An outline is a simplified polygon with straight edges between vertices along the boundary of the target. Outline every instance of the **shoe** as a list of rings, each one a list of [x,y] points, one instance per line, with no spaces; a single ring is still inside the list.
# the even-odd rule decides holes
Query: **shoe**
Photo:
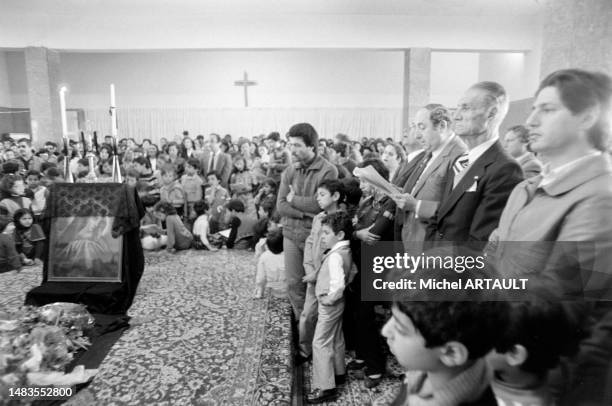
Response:
[[[341,374],[343,375],[335,375],[335,381],[336,385],[342,385],[346,383],[346,374]]]
[[[379,377],[375,378],[371,377],[372,376],[366,375],[364,377],[364,384],[366,388],[371,389],[376,387],[381,383],[383,378],[382,373]]]
[[[361,361],[353,360],[347,364],[347,370],[359,370],[365,368],[366,364],[365,365],[365,361]]]
[[[336,400],[340,396],[336,388],[324,390],[316,389],[307,396],[307,403],[313,404],[317,404]]]
[[[312,358],[312,356],[307,356],[307,357],[300,354],[297,354],[295,358],[295,365],[298,366],[299,366],[311,360]]]

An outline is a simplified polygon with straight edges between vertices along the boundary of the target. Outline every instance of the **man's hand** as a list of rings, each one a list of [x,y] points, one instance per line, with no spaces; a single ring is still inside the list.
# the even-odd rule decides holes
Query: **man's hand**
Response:
[[[302,281],[305,283],[315,282],[316,280],[316,278],[314,274],[307,274],[303,277]]]
[[[356,231],[355,234],[356,238],[360,240],[369,244],[372,244],[380,240],[380,236],[377,235],[370,232],[370,230],[373,226],[374,225],[370,226],[370,227]]]
[[[289,190],[290,190],[286,197],[287,202],[291,203],[294,197],[295,197],[295,193],[293,189],[292,185],[289,185]]]
[[[407,193],[400,194],[393,194],[389,197],[396,203],[397,207],[403,210],[414,211],[416,207],[417,201],[411,194]]]

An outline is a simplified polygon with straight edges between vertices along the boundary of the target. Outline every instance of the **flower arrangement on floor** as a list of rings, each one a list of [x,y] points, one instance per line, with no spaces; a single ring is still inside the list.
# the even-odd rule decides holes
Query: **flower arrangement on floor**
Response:
[[[10,388],[32,386],[69,386],[88,381],[98,370],[86,370],[82,367],[78,367],[70,373],[66,374],[65,368],[73,359],[75,353],[88,348],[92,344],[84,332],[93,326],[93,318],[82,305],[70,303],[55,303],[38,308],[30,306],[25,306],[16,311],[9,313],[0,312],[0,399],[6,399]]]

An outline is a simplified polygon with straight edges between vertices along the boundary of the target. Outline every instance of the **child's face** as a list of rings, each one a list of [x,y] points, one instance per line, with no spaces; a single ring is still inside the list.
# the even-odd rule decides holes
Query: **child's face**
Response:
[[[19,221],[22,227],[29,228],[31,227],[33,223],[33,219],[31,215],[28,213],[27,213],[23,215],[22,216],[19,220]]]
[[[102,166],[102,169],[103,173],[107,174],[111,174],[112,172],[112,168],[110,163],[105,162]]]
[[[324,249],[331,249],[337,242],[341,241],[344,237],[342,232],[335,234],[330,226],[324,223],[321,230],[321,243]]]
[[[172,172],[167,172],[162,175],[162,181],[166,186],[174,181],[174,173]]]
[[[166,214],[159,211],[155,211],[154,214],[156,218],[162,221],[164,221],[166,218]]]
[[[316,199],[319,206],[322,210],[327,210],[337,202],[337,197],[336,193],[331,194],[329,190],[325,188],[318,188],[317,190]]]
[[[126,184],[130,186],[136,186],[138,181],[135,177],[130,176],[126,176]]]
[[[243,159],[239,159],[234,162],[234,165],[238,171],[242,171],[245,167],[244,161]]]
[[[219,185],[219,182],[216,176],[208,176],[207,178],[209,185],[215,187]]]
[[[14,195],[21,196],[25,193],[25,185],[23,181],[21,180],[17,180],[11,189],[11,191]]]
[[[264,194],[270,194],[272,191],[272,187],[268,184],[264,184],[262,187]]]
[[[15,155],[14,151],[10,149],[5,152],[5,156],[6,160],[11,160],[15,159]]]
[[[172,156],[177,156],[178,154],[178,148],[174,145],[168,148],[168,154]]]
[[[39,186],[40,180],[38,177],[39,176],[31,175],[26,178],[27,185],[31,188],[35,188]]]
[[[187,163],[185,166],[185,173],[191,176],[195,175],[197,169]]]
[[[105,149],[101,149],[99,155],[101,160],[107,160],[109,157],[110,156],[108,151]]]
[[[440,368],[439,347],[431,348],[425,347],[425,339],[416,328],[409,317],[398,309],[395,305],[392,308],[392,316],[383,327],[382,334],[387,340],[390,350],[397,359],[400,364],[407,370],[430,371],[434,371]]]
[[[360,183],[359,186],[364,196],[368,196],[372,194],[372,188],[370,184],[360,179]]]

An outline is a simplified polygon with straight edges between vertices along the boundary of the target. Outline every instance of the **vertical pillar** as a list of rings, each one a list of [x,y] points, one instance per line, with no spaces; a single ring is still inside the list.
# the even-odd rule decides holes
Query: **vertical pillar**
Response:
[[[612,2],[608,0],[547,0],[544,16],[541,67],[541,75],[544,77],[556,70],[567,68],[577,68],[600,71],[612,74],[612,26],[609,21],[612,16]]]
[[[60,61],[59,52],[42,47],[27,47],[25,51],[26,72],[28,93],[31,116],[32,144],[40,146],[46,141],[60,142],[62,138],[61,129],[59,94]]]
[[[408,131],[410,124],[414,117],[418,109],[430,102],[430,84],[431,62],[431,48],[412,48],[404,51],[404,74],[403,95],[402,126],[404,131]],[[415,140],[410,140],[411,144]]]

